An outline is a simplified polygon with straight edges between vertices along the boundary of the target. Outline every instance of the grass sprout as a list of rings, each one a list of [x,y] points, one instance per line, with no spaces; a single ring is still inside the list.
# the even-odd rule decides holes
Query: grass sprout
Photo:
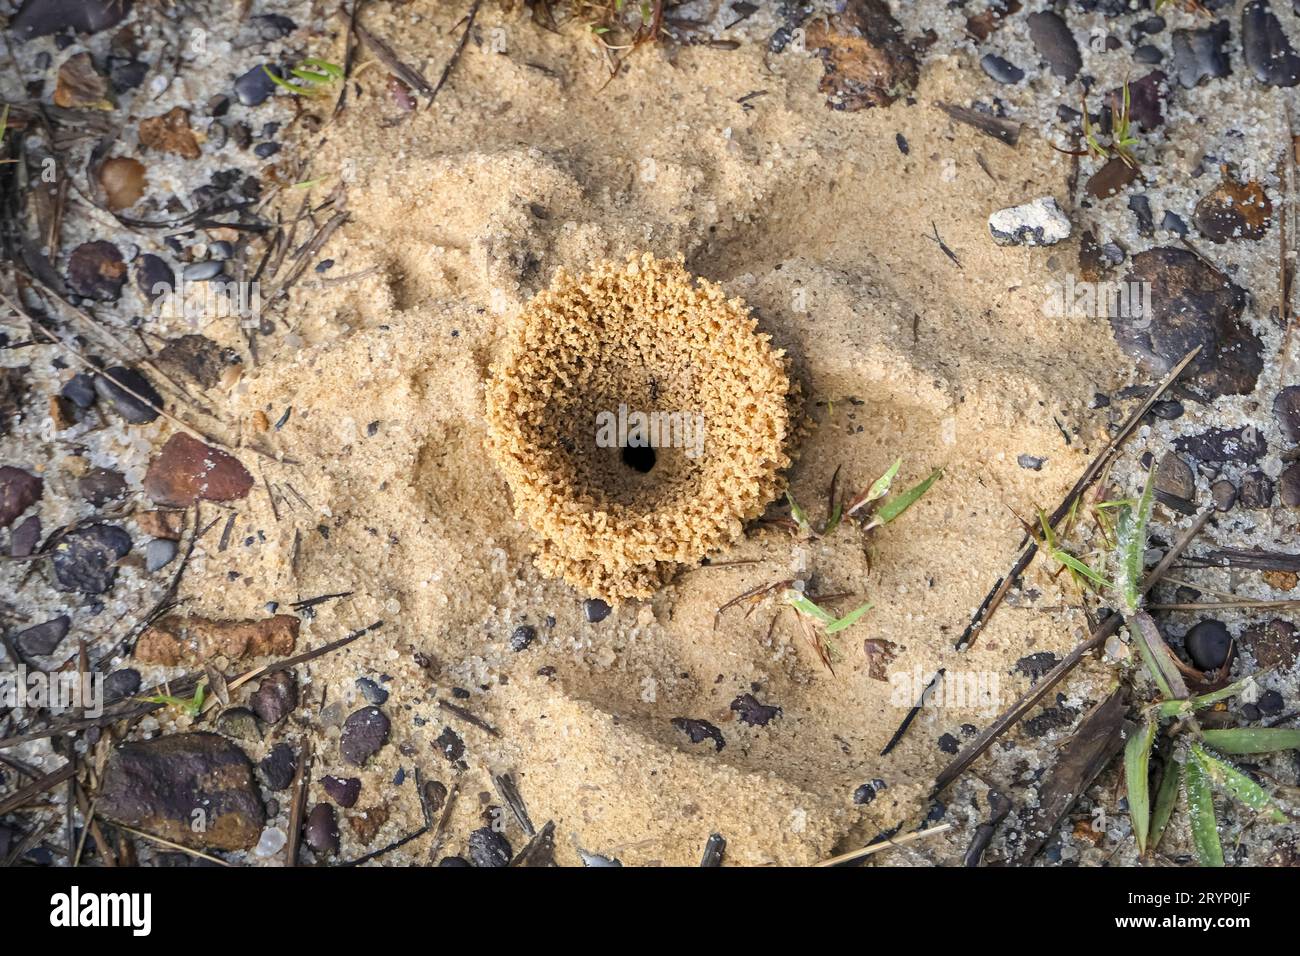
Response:
[[[1161,697],[1145,709],[1141,728],[1131,734],[1125,745],[1124,768],[1130,818],[1139,855],[1155,852],[1175,809],[1179,790],[1185,793],[1194,846],[1201,866],[1221,866],[1225,864],[1214,797],[1216,789],[1274,823],[1286,823],[1289,818],[1265,789],[1215,751],[1227,754],[1274,753],[1300,749],[1300,731],[1287,728],[1201,729],[1196,714],[1248,689],[1257,674],[1197,696],[1190,693],[1183,675],[1189,669],[1178,660],[1143,605],[1142,579],[1154,496],[1154,469],[1150,470],[1141,496],[1135,501],[1107,503],[1116,512],[1114,557],[1117,565],[1115,581],[1110,589],[1123,607],[1134,647]],[[1151,756],[1167,720],[1164,773],[1151,799]]]
[[[263,70],[274,83],[294,95],[317,96],[324,94],[329,86],[345,77],[341,66],[320,58],[310,57],[301,61],[302,65],[289,69],[290,76],[301,82],[295,83],[278,75],[264,65]]]

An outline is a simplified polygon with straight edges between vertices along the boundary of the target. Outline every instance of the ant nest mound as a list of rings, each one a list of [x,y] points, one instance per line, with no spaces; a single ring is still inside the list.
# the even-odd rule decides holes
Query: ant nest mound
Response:
[[[545,575],[561,578],[585,593],[612,601],[651,595],[681,565],[691,565],[735,540],[782,490],[795,387],[788,376],[784,353],[773,348],[741,300],[727,298],[719,286],[691,276],[680,261],[664,261],[647,254],[624,263],[606,262],[582,277],[559,271],[550,289],[536,295],[509,328],[505,357],[492,369],[486,400],[490,450],[511,490],[516,515],[536,534],[536,564]]]

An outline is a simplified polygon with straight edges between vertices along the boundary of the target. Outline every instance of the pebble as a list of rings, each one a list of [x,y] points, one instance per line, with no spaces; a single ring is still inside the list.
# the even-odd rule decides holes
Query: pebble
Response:
[[[250,742],[260,740],[262,735],[254,713],[247,707],[231,707],[223,709],[216,721],[217,730],[224,735],[237,739]]]
[[[782,709],[778,706],[762,704],[751,694],[746,693],[739,696],[731,702],[730,709],[737,714],[740,721],[745,724],[752,726],[765,726],[772,720],[782,714]]]
[[[1242,634],[1242,643],[1251,653],[1260,667],[1270,667],[1285,671],[1291,669],[1295,664],[1300,651],[1300,634],[1291,622],[1278,618],[1267,622],[1251,625]]]
[[[1133,56],[1136,62],[1148,65],[1153,65],[1161,63],[1164,58],[1163,52],[1156,46],[1149,44],[1144,44],[1135,49]]]
[[[75,248],[69,256],[67,267],[68,285],[76,294],[85,298],[105,302],[117,301],[127,277],[127,267],[118,248],[110,242],[97,240],[83,243]]]
[[[1172,35],[1173,64],[1172,70],[1181,86],[1190,89],[1211,78],[1221,78],[1230,75],[1231,69],[1228,55],[1223,48],[1230,38],[1230,27],[1228,21],[1222,20],[1203,28],[1175,30]]]
[[[1046,461],[1046,458],[1025,454],[1018,454],[1017,461],[1019,467],[1029,470],[1040,471]]]
[[[276,84],[267,74],[267,69],[279,76],[282,75],[278,67],[268,64],[259,64],[238,77],[234,82],[234,93],[244,106],[257,106],[264,102],[274,91]]]
[[[122,668],[108,674],[105,678],[103,687],[104,701],[106,703],[126,698],[135,694],[140,690],[142,680],[139,671],[132,668]]]
[[[97,796],[97,810],[104,818],[126,824],[183,845],[231,851],[252,849],[259,840],[267,819],[246,753],[229,740],[211,732],[190,732],[128,742],[110,751]],[[195,820],[204,820],[205,827],[194,827]]]
[[[1272,408],[1274,417],[1284,438],[1291,444],[1300,443],[1300,385],[1288,385],[1281,389],[1275,399]]]
[[[276,792],[288,789],[292,783],[297,770],[297,756],[292,746],[283,741],[274,745],[259,765],[270,790]]]
[[[1210,487],[1212,501],[1217,511],[1226,512],[1231,510],[1237,500],[1237,489],[1231,481],[1226,479],[1218,479]]]
[[[507,867],[513,856],[511,845],[502,834],[489,827],[483,827],[470,832],[467,843],[467,853],[470,864],[476,867]]]
[[[97,523],[76,528],[64,535],[53,548],[52,563],[55,577],[61,589],[89,594],[99,594],[109,590],[115,581],[117,572],[116,563],[130,552],[132,544],[129,534],[119,526]]]
[[[209,281],[220,275],[224,268],[224,263],[218,260],[211,259],[185,265],[182,275],[183,279],[188,282],[200,282]]]
[[[354,683],[361,695],[371,704],[380,705],[386,703],[389,697],[389,692],[372,679],[365,677],[359,677]]]
[[[463,738],[447,725],[434,742],[434,747],[442,753],[448,761],[454,764],[462,758],[465,752],[465,747]]]
[[[137,288],[151,304],[162,296],[173,292],[175,287],[174,271],[164,259],[152,253],[144,253],[138,259],[135,266],[135,275]]]
[[[458,856],[448,856],[441,859],[438,864],[439,867],[455,868],[460,867],[471,867],[470,863],[462,857]]]
[[[357,802],[361,788],[361,780],[355,777],[341,778],[332,775],[322,778],[321,783],[326,794],[340,806],[347,808],[353,807]]]
[[[272,142],[263,142],[254,147],[254,153],[258,158],[265,159],[269,158],[279,152],[281,148],[280,144]]]
[[[1160,228],[1165,231],[1173,233],[1181,237],[1186,236],[1189,230],[1187,223],[1182,218],[1172,211],[1166,211],[1161,222]]]
[[[308,846],[318,855],[332,855],[338,852],[340,844],[340,837],[335,810],[329,803],[318,803],[309,814],[304,827],[304,838]]]
[[[47,656],[53,653],[69,632],[71,621],[67,615],[61,615],[43,623],[25,629],[15,634],[15,641],[18,649],[24,656]]]
[[[678,717],[671,720],[673,726],[687,735],[692,744],[698,744],[710,739],[715,745],[715,751],[721,751],[726,745],[725,739],[718,727],[706,720]]]
[[[1194,665],[1202,671],[1214,671],[1221,667],[1227,659],[1232,639],[1227,627],[1221,622],[1215,619],[1206,619],[1193,626],[1184,637],[1184,645]]]
[[[1163,456],[1157,468],[1154,483],[1156,491],[1189,503],[1195,499],[1196,486],[1194,473],[1191,467],[1181,458],[1175,454],[1169,453]]]
[[[988,76],[999,83],[1013,85],[1023,80],[1025,75],[1024,71],[1002,57],[990,53],[983,56],[980,61],[981,67]]]
[[[586,620],[590,623],[598,623],[608,617],[612,610],[609,604],[600,599],[591,598],[587,599],[583,602],[583,612]]]
[[[1220,243],[1241,239],[1255,241],[1264,237],[1272,221],[1273,209],[1272,204],[1262,186],[1256,182],[1236,182],[1225,174],[1223,180],[1212,190],[1199,200],[1193,212],[1193,222],[1201,235],[1213,242]]]
[[[1296,55],[1277,17],[1264,0],[1252,0],[1242,10],[1242,44],[1245,63],[1257,80],[1264,85],[1276,87],[1293,87],[1300,83],[1300,56]]]
[[[159,454],[149,465],[143,483],[145,493],[157,504],[187,508],[199,501],[229,501],[246,497],[253,484],[252,476],[238,459],[221,450],[208,445],[184,432],[177,432],[170,437]]]
[[[254,855],[260,858],[267,858],[273,856],[285,847],[287,843],[287,836],[284,830],[278,827],[269,827],[263,830],[258,842],[253,851]]]
[[[1245,464],[1253,464],[1267,452],[1267,444],[1254,426],[1225,429],[1211,429],[1197,434],[1180,436],[1173,442],[1178,451],[1187,453],[1199,461],[1209,463],[1239,462]]]
[[[345,720],[340,741],[340,752],[345,762],[358,767],[364,766],[368,759],[380,750],[388,740],[390,728],[390,722],[386,715],[377,707],[369,706],[356,711]]]
[[[1110,325],[1120,347],[1153,375],[1163,376],[1196,344],[1203,348],[1184,375],[1183,382],[1204,398],[1253,392],[1263,366],[1262,345],[1254,331],[1240,321],[1247,299],[1246,293],[1188,250],[1172,247],[1158,247],[1135,254],[1124,283],[1150,283],[1151,316],[1135,314],[1137,310],[1111,310]]]
[[[536,629],[530,625],[520,625],[513,630],[509,640],[509,645],[511,650],[517,652],[524,650],[531,644],[536,637]]]
[[[1244,508],[1254,510],[1261,510],[1269,508],[1272,502],[1274,487],[1272,480],[1261,471],[1252,471],[1242,476],[1239,494],[1240,505]]]
[[[84,34],[98,33],[117,25],[130,13],[131,4],[120,0],[25,0],[9,23],[9,30],[22,41],[54,34],[65,35],[68,30]]]
[[[16,525],[10,533],[10,556],[15,557],[26,557],[33,554],[40,542],[41,534],[41,525],[39,516],[31,515]]]
[[[256,691],[250,696],[249,703],[252,710],[264,723],[271,725],[280,724],[299,704],[299,695],[297,681],[293,673],[288,670],[282,670],[271,674],[262,680]]]
[[[1038,51],[1048,62],[1053,73],[1067,83],[1074,80],[1082,66],[1082,58],[1076,41],[1066,22],[1054,11],[1030,13],[1027,20],[1031,40]]]
[[[1294,462],[1283,471],[1278,480],[1278,488],[1281,504],[1291,508],[1300,508],[1300,462]]]
[[[90,469],[77,479],[77,491],[82,498],[97,508],[126,496],[126,479],[119,471],[96,467]]]
[[[1262,693],[1256,705],[1262,714],[1270,716],[1280,714],[1285,706],[1285,701],[1281,693],[1276,690],[1270,689]]]
[[[29,507],[41,498],[43,491],[43,479],[14,466],[0,466],[0,528],[8,527]]]
[[[989,232],[996,243],[1003,246],[1016,245],[1040,246],[1051,245],[1069,238],[1071,231],[1070,220],[1052,197],[1042,197],[1020,205],[998,210],[989,217],[988,224]]]
[[[110,404],[114,411],[130,424],[145,424],[155,421],[159,416],[157,409],[163,406],[163,398],[147,379],[138,371],[122,366],[114,366],[95,376],[95,389],[100,399]],[[128,387],[135,395],[127,392]]]
[[[76,374],[64,384],[60,390],[60,395],[67,399],[80,409],[87,409],[93,405],[96,399],[96,393],[94,385],[94,377],[90,373],[82,372]]]
[[[146,547],[145,559],[147,571],[151,573],[157,572],[172,562],[178,553],[178,546],[176,541],[162,538],[155,538],[150,541]]]

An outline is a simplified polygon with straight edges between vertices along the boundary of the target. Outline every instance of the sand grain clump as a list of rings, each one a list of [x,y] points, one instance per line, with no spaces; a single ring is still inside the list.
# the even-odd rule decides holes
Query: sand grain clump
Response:
[[[506,356],[494,369],[487,396],[487,419],[493,455],[511,490],[516,514],[537,536],[537,566],[548,576],[561,577],[584,592],[611,600],[649,596],[679,565],[690,564],[732,542],[781,490],[780,472],[791,462],[784,449],[789,431],[791,386],[782,351],[773,349],[740,299],[727,299],[720,287],[689,275],[682,264],[645,255],[622,263],[606,262],[582,277],[560,271],[551,288],[536,295],[510,330]],[[625,441],[601,441],[599,423],[640,412],[664,427],[652,438],[653,453],[640,468],[628,465]]]

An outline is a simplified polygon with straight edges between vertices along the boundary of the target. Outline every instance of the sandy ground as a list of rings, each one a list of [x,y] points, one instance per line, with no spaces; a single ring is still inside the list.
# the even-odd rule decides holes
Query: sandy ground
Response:
[[[582,850],[634,864],[696,865],[711,832],[726,837],[728,864],[809,864],[891,829],[942,819],[957,828],[880,861],[955,863],[986,812],[980,780],[964,782],[936,811],[926,792],[950,756],[940,738],[966,739],[1030,684],[1014,663],[1039,651],[1063,656],[1088,630],[1076,593],[1039,561],[970,652],[953,649],[973,610],[1016,555],[1022,516],[1058,503],[1128,407],[1095,407],[1094,394],[1149,380],[1114,345],[1106,320],[1044,314],[1044,281],[1075,263],[1076,247],[999,248],[987,234],[991,211],[1048,195],[1073,215],[1072,163],[1030,128],[1015,149],[948,119],[936,102],[969,103],[972,84],[987,82],[969,55],[928,56],[915,94],[886,109],[828,110],[815,57],[766,53],[767,13],[735,31],[741,47],[645,46],[611,83],[573,28],[557,36],[530,24],[526,11],[485,6],[451,80],[430,110],[402,111],[376,65],[357,70],[348,109],[316,131],[294,126],[306,189],[285,190],[279,209],[289,217],[304,198],[343,197],[349,217],[322,251],[335,265],[302,281],[237,384],[221,392],[227,433],[272,448],[273,458],[245,455],[259,485],[238,510],[230,549],[200,548],[180,591],[189,609],[216,617],[264,617],[267,604],[347,591],[303,623],[308,647],[381,619],[383,628],[303,669],[304,706],[285,734],[320,733],[314,775],[345,774],[337,746],[341,718],[363,704],[353,681],[371,676],[390,690],[391,742],[365,766],[359,811],[384,805],[389,819],[369,842],[342,827],[344,856],[353,857],[407,833],[420,819],[412,768],[460,789],[447,834],[434,856],[463,852],[468,832],[500,818],[516,851],[525,839],[494,793],[492,774],[513,773],[534,822],[555,821],[558,861],[577,864]],[[745,302],[789,360],[807,401],[788,476],[792,495],[820,524],[832,475],[857,492],[901,456],[906,485],[942,466],[945,476],[899,521],[868,535],[851,523],[814,542],[759,524],[713,562],[752,562],[684,571],[649,600],[624,602],[597,624],[584,619],[582,593],[541,575],[486,446],[484,384],[511,322],[560,267],[576,273],[641,252],[674,258]],[[839,636],[831,673],[775,598],[716,613],[745,590],[790,577],[874,609]],[[419,3],[368,8],[366,23],[436,75],[458,39],[451,10]],[[1070,729],[1069,724],[1027,737],[1017,731],[976,770],[1032,781]],[[936,668],[979,681],[996,699],[925,707],[895,750],[880,752]],[[1074,713],[1103,698],[1120,675],[1113,661],[1087,661],[1051,701]],[[1057,100],[1001,87],[998,93],[1045,127]],[[746,693],[781,712],[764,726],[742,722],[731,703]],[[435,742],[448,725],[465,739],[464,766],[450,764]],[[1128,457],[1166,447],[1168,425],[1144,426]],[[1195,108],[1172,115],[1171,151],[1187,152]],[[726,741],[691,743],[676,718],[711,722]],[[1233,100],[1250,131],[1279,138],[1246,95]],[[1119,207],[1089,213],[1104,236],[1129,235]],[[1271,266],[1237,248],[1235,266],[1262,289]],[[1249,395],[1205,411],[1210,424],[1260,407]],[[235,323],[209,321],[196,330],[226,345],[243,342]],[[430,861],[427,837],[385,857],[385,863]],[[925,5],[946,42],[962,18]],[[440,707],[450,699],[496,729],[491,734]],[[136,471],[163,424],[137,432]],[[509,637],[522,624],[537,628],[531,646],[512,651]],[[1161,199],[1187,198],[1184,186],[1156,183]],[[1023,53],[1024,37],[1007,32],[1003,53]],[[341,24],[327,54],[341,59]],[[1272,346],[1277,332],[1250,314]]]
[[[266,544],[209,557],[190,585],[195,603],[220,615],[255,615],[270,593],[356,592],[316,617],[315,633],[382,617],[384,630],[314,669],[313,682],[337,695],[362,671],[393,674],[395,733],[422,757],[445,721],[429,698],[458,685],[472,692],[466,705],[501,729],[500,740],[465,727],[471,768],[463,787],[487,790],[487,771],[514,770],[533,816],[556,819],[563,860],[575,844],[636,863],[693,864],[710,832],[724,834],[731,863],[804,863],[924,812],[923,788],[945,759],[935,738],[981,718],[977,709],[929,710],[887,759],[878,754],[905,712],[885,675],[928,675],[939,665],[992,673],[1007,696],[1024,686],[1010,665],[1033,650],[1066,651],[1082,625],[1063,605],[1010,610],[959,663],[950,645],[1018,541],[1009,503],[1055,503],[1084,466],[1107,419],[1088,402],[1122,364],[1108,336],[1044,314],[1034,277],[1051,251],[995,248],[986,235],[988,211],[1036,195],[1060,195],[1069,162],[1046,149],[1014,153],[922,104],[947,97],[957,76],[943,63],[927,71],[915,105],[851,114],[829,111],[817,89],[820,64],[795,57],[772,63],[758,50],[641,50],[626,75],[601,88],[601,75],[573,62],[572,43],[488,12],[481,26],[508,30],[509,56],[470,49],[436,109],[403,117],[372,89],[314,141],[307,178],[343,176],[351,218],[330,245],[335,275],[375,270],[357,281],[303,295],[285,319],[303,346],[274,353],[238,387],[241,421],[295,410],[273,444],[301,465],[268,469],[268,478],[292,480],[315,514],[277,523],[255,498],[244,526],[267,534]],[[758,563],[685,573],[649,601],[628,603],[597,625],[582,619],[581,595],[534,572],[528,536],[511,517],[507,492],[484,450],[483,382],[507,321],[559,266],[575,271],[641,250],[674,257],[746,301],[797,365],[813,421],[790,475],[792,492],[819,520],[834,469],[846,487],[865,486],[901,455],[907,484],[942,465],[946,476],[914,511],[870,540],[848,525],[824,542],[800,543],[781,530],[759,530],[715,560]],[[727,600],[757,585],[789,577],[809,578],[820,593],[854,592],[877,606],[843,637],[833,675],[817,661],[788,613],[770,629],[775,602],[713,616]],[[443,49],[446,18],[431,17],[401,30],[408,49]],[[783,714],[763,728],[737,722],[730,701],[748,692]],[[707,719],[722,729],[728,745],[690,744],[671,718]],[[863,640],[889,641],[895,660],[873,680]],[[366,773],[368,787],[389,780],[404,757],[392,747]],[[506,645],[513,627],[536,624],[540,638],[521,654]],[[876,779],[889,787],[868,809],[853,805],[855,788]],[[304,534],[296,580],[284,560],[296,529]],[[960,269],[934,243],[932,223],[961,260]],[[1040,472],[1018,466],[1020,453],[1048,459]],[[412,661],[416,650],[435,661],[426,675]],[[476,812],[471,799],[456,822],[469,827]],[[376,16],[375,29],[395,35],[399,25]],[[228,586],[225,571],[238,569],[246,586]]]

